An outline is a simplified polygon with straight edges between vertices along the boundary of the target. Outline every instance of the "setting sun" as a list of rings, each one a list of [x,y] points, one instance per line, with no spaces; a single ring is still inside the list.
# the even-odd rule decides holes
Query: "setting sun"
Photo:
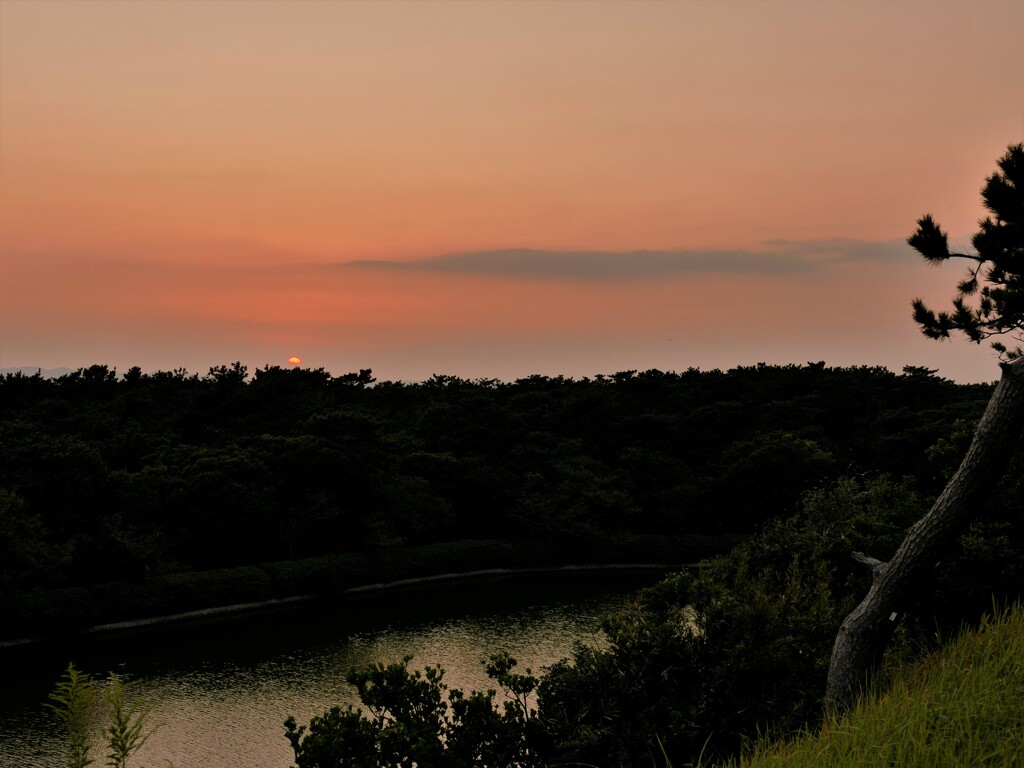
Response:
[[[300,357],[296,356],[291,356],[287,362],[292,365],[300,365],[302,361]]]

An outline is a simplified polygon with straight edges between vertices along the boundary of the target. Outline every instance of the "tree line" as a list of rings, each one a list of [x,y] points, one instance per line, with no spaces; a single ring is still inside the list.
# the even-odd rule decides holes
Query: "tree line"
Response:
[[[136,367],[121,375],[101,364],[52,379],[13,373],[0,379],[0,438],[6,458],[0,466],[0,593],[372,549],[462,539],[576,539],[625,533],[682,534],[749,532],[796,508],[802,493],[838,476],[877,471],[909,477],[922,494],[937,492],[992,390],[988,385],[957,385],[923,369],[831,368],[822,363],[683,372],[629,371],[583,379],[534,376],[507,383],[438,375],[419,383],[375,382],[369,370],[336,377],[321,369],[264,367],[251,376],[239,363],[213,368],[203,377],[180,370],[144,374]]]

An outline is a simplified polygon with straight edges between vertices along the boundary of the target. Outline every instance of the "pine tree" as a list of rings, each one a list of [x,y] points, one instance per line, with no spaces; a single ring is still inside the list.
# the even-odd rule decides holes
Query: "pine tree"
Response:
[[[1024,145],[1016,144],[998,162],[1000,170],[988,178],[981,195],[991,215],[982,220],[972,240],[976,254],[950,253],[947,236],[929,215],[922,218],[908,242],[930,263],[941,263],[956,256],[973,262],[965,279],[958,284],[952,312],[934,313],[919,298],[913,301],[914,317],[927,337],[945,339],[954,331],[961,331],[974,342],[1008,334],[1019,343],[1013,350],[997,340],[992,345],[1001,356],[1002,376],[978,425],[966,457],[927,515],[916,522],[893,557],[886,563],[858,552],[857,558],[872,569],[872,585],[866,597],[845,619],[835,639],[825,698],[840,711],[851,706],[888,642],[895,620],[912,590],[921,584],[976,511],[981,508],[1006,469],[1024,427],[1024,264]]]

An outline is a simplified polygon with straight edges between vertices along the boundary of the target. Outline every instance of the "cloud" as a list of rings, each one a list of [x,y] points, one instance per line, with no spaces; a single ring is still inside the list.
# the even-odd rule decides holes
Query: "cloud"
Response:
[[[840,238],[812,241],[800,241],[778,240],[770,241],[767,246],[779,249],[787,253],[793,258],[814,258],[824,263],[865,262],[902,263],[913,263],[915,256],[914,252],[904,240],[890,241],[863,241]]]
[[[908,258],[908,246],[902,242],[874,242],[835,239],[819,241],[771,241],[760,249],[708,250],[699,249],[614,251],[554,251],[520,248],[450,254],[415,261],[363,260],[336,263],[335,267],[418,273],[469,275],[544,280],[621,281],[641,281],[690,274],[756,275],[782,275],[816,271],[835,263],[868,261],[894,263]]]

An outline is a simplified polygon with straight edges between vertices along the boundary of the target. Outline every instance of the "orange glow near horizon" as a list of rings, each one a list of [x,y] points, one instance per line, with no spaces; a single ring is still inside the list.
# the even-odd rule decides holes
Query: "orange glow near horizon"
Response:
[[[885,246],[904,239],[927,211],[961,242],[984,213],[977,193],[998,154],[1024,134],[1024,4],[994,0],[983,15],[967,3],[860,3],[807,3],[761,0],[714,3],[323,3],[27,2],[0,0],[0,255],[0,366],[111,363],[203,368],[249,355],[259,362],[286,359],[293,344],[329,368],[383,366],[383,377],[423,378],[443,368],[528,374],[539,366],[594,372],[643,365],[670,367],[810,355],[843,329],[838,351],[864,363],[916,355],[934,362],[967,344],[927,346],[907,318],[906,304],[918,293],[946,301],[960,275],[886,260],[739,271],[726,267],[645,277],[493,270],[483,255],[466,271],[432,263],[410,270],[404,262],[505,249],[613,252],[746,249],[773,258],[774,241],[822,243],[838,239]],[[859,338],[855,329],[880,325],[891,330]],[[685,355],[665,340],[691,339]],[[389,261],[387,268],[350,265],[354,261]]]
[[[288,363],[296,366],[301,365],[302,361],[300,357],[296,356],[293,356],[288,359]]]

